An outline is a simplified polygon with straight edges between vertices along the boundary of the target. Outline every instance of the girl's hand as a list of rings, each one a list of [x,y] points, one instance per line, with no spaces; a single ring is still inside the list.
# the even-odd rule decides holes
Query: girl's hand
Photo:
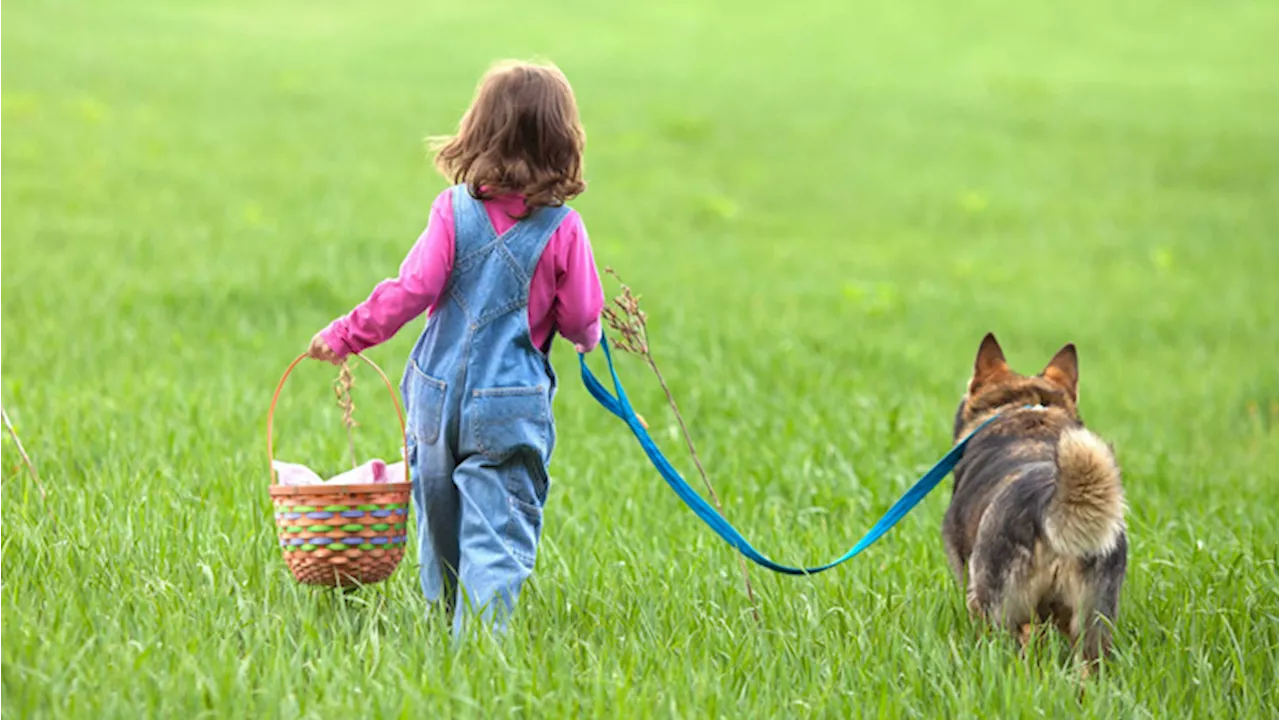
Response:
[[[574,347],[575,351],[579,354],[585,354],[590,351],[582,344],[575,344]]]
[[[310,358],[327,362],[336,365],[342,361],[337,354],[324,340],[319,333],[312,338],[306,354]]]

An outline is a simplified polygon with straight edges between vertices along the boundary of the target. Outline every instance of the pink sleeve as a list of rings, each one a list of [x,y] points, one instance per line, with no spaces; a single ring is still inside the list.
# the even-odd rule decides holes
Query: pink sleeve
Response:
[[[589,351],[595,348],[601,337],[600,315],[604,304],[604,296],[587,233],[580,217],[575,212],[562,227],[562,237],[557,247],[555,322],[557,331],[569,341]]]
[[[440,195],[433,204],[429,223],[402,263],[398,277],[385,280],[377,285],[367,299],[348,314],[333,321],[322,333],[322,338],[341,357],[378,345],[390,339],[401,327],[433,306],[443,290],[452,270],[454,251],[452,207],[449,192]]]

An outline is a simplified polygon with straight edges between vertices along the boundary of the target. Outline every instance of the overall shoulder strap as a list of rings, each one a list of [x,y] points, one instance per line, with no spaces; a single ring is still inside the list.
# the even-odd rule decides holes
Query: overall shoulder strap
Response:
[[[498,238],[482,201],[471,196],[469,188],[466,184],[459,184],[451,188],[455,235],[455,257],[462,258]]]
[[[564,205],[551,207],[543,207],[536,210],[528,217],[518,222],[504,237],[504,242],[508,249],[521,267],[527,277],[531,277],[550,239],[569,213],[569,208]]]

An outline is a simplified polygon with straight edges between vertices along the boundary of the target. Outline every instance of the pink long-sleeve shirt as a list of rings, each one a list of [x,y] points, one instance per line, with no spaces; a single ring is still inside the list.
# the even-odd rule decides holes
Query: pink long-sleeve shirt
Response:
[[[433,201],[429,223],[402,263],[398,277],[381,281],[366,300],[346,315],[333,321],[322,333],[323,340],[341,357],[386,342],[404,325],[425,312],[434,311],[452,271],[455,253],[455,228],[450,192],[446,190]],[[551,237],[537,265],[531,281],[528,309],[531,338],[536,347],[545,348],[555,332],[590,351],[600,340],[600,318],[604,297],[588,237],[580,216],[571,208]],[[498,234],[507,231],[516,221],[512,216],[525,210],[522,197],[510,195],[484,201],[485,209]]]

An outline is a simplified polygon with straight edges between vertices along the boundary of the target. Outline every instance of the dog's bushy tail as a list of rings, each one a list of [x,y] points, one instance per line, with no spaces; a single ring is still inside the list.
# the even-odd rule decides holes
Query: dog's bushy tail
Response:
[[[1045,520],[1045,532],[1050,545],[1059,553],[1076,557],[1090,557],[1106,554],[1114,548],[1124,528],[1125,506],[1119,468],[1111,448],[1101,438],[1084,428],[1073,428],[1060,435],[1056,448],[1056,492],[1049,505]]]

